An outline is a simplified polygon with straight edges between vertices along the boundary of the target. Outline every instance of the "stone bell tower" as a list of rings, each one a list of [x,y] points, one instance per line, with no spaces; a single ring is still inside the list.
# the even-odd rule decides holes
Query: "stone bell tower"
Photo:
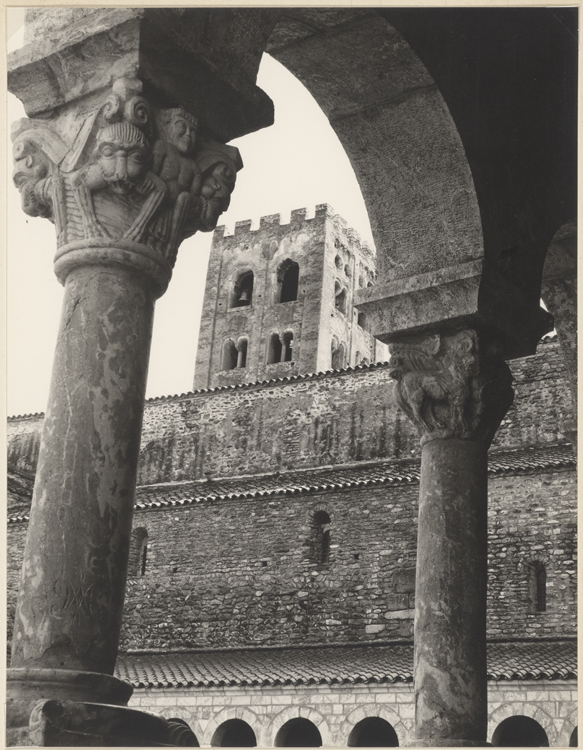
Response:
[[[259,230],[251,231],[251,220],[237,222],[233,235],[226,235],[222,226],[215,230],[208,269],[194,380],[194,389],[253,382],[382,361],[388,359],[388,348],[369,333],[366,315],[353,308],[352,301],[355,290],[373,285],[376,274],[375,254],[327,203],[316,206],[314,219],[306,219],[306,209],[292,210],[290,224],[282,224],[278,214],[260,218]]]

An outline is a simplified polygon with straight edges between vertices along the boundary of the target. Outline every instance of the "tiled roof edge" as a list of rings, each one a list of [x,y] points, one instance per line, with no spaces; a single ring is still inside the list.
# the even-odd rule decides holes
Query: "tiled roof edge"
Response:
[[[213,484],[219,484],[220,480],[198,483],[192,486],[192,497],[163,500],[136,500],[135,508],[141,510],[156,510],[169,507],[187,507],[203,502],[228,499],[249,499],[259,497],[271,497],[283,495],[297,495],[312,492],[341,491],[354,487],[390,484],[413,484],[419,481],[417,474],[420,460],[405,459],[400,461],[387,461],[383,464],[402,466],[406,464],[413,467],[413,471],[405,476],[374,477],[369,479],[345,479],[318,484],[314,481],[309,485],[294,487],[283,486],[254,490],[236,490],[236,486],[231,492],[219,491],[212,493]],[[548,469],[569,468],[576,465],[575,454],[564,457],[542,461],[538,466],[532,467],[515,466],[494,468],[489,466],[488,473],[494,475],[543,471]],[[169,490],[191,489],[188,482],[141,486],[150,488],[161,487]],[[513,453],[525,452],[525,447],[511,450],[493,452],[490,457],[511,457]],[[538,447],[531,447],[534,454],[547,448],[571,448],[569,443]],[[7,523],[11,524],[28,521],[29,515],[8,516]],[[302,469],[294,471],[256,475],[259,479],[268,476],[282,476],[301,473]],[[304,471],[316,473],[321,469],[323,474],[332,467],[312,467]],[[205,489],[207,491],[196,496],[196,490]],[[347,466],[341,465],[334,468],[343,469]],[[351,466],[351,468],[360,468],[360,465]],[[252,479],[254,475],[249,475],[247,479]],[[228,477],[221,481],[229,481]],[[234,480],[241,479],[235,476]]]

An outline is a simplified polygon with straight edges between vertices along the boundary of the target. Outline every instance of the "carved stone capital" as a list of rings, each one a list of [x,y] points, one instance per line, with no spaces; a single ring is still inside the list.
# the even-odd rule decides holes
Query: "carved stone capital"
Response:
[[[215,228],[219,217],[228,206],[238,170],[242,165],[238,150],[222,143],[201,139],[197,135],[198,118],[181,108],[163,109],[153,107],[142,94],[142,83],[138,79],[120,78],[91,111],[54,121],[22,119],[13,131],[14,181],[21,193],[23,210],[29,215],[49,218],[55,224],[59,257],[77,248],[122,248],[129,243],[144,255],[173,268],[181,241],[199,231],[209,231]]]
[[[426,335],[390,345],[390,376],[396,380],[395,393],[398,405],[417,428],[422,445],[431,440],[453,438],[483,442],[488,447],[498,427],[513,400],[512,375],[495,342],[472,328],[451,333]]]

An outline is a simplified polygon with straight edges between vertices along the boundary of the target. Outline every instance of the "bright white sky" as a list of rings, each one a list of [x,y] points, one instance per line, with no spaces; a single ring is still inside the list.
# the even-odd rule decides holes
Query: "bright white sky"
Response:
[[[219,221],[232,231],[235,221],[253,219],[255,228],[260,216],[281,212],[283,221],[288,221],[290,210],[307,206],[310,217],[317,203],[328,203],[372,244],[367,212],[353,170],[343,149],[323,113],[306,89],[279,63],[265,54],[257,82],[275,102],[276,125],[231,142],[240,149],[245,167],[239,174],[229,210]],[[53,225],[45,219],[27,217],[20,208],[20,195],[9,180],[8,210],[7,305],[7,414],[14,415],[44,411],[47,403],[54,348],[58,329],[63,291],[51,268],[56,245]],[[147,393],[148,397],[191,391],[208,258],[212,233],[197,235],[182,244],[169,289],[157,303]],[[9,52],[22,44],[21,9],[8,9]],[[8,109],[9,123],[25,115],[22,104],[9,94]]]

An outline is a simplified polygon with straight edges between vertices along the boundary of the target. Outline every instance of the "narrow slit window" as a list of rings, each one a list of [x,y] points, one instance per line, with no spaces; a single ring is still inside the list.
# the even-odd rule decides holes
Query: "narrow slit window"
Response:
[[[281,361],[288,362],[294,362],[293,349],[293,345],[294,339],[293,332],[289,331],[284,333],[282,350]]]
[[[282,343],[278,334],[277,333],[273,333],[270,338],[268,348],[267,364],[277,363],[281,361],[282,347]]]
[[[248,342],[247,338],[243,338],[238,341],[237,347],[237,368],[245,368],[247,359]]]
[[[318,511],[313,515],[312,522],[313,535],[314,543],[313,547],[314,561],[318,564],[324,564],[329,561],[330,549],[330,537],[331,521],[329,515],[324,511]]]
[[[231,370],[237,368],[238,354],[237,349],[233,340],[230,339],[224,342],[223,349],[222,370]]]

